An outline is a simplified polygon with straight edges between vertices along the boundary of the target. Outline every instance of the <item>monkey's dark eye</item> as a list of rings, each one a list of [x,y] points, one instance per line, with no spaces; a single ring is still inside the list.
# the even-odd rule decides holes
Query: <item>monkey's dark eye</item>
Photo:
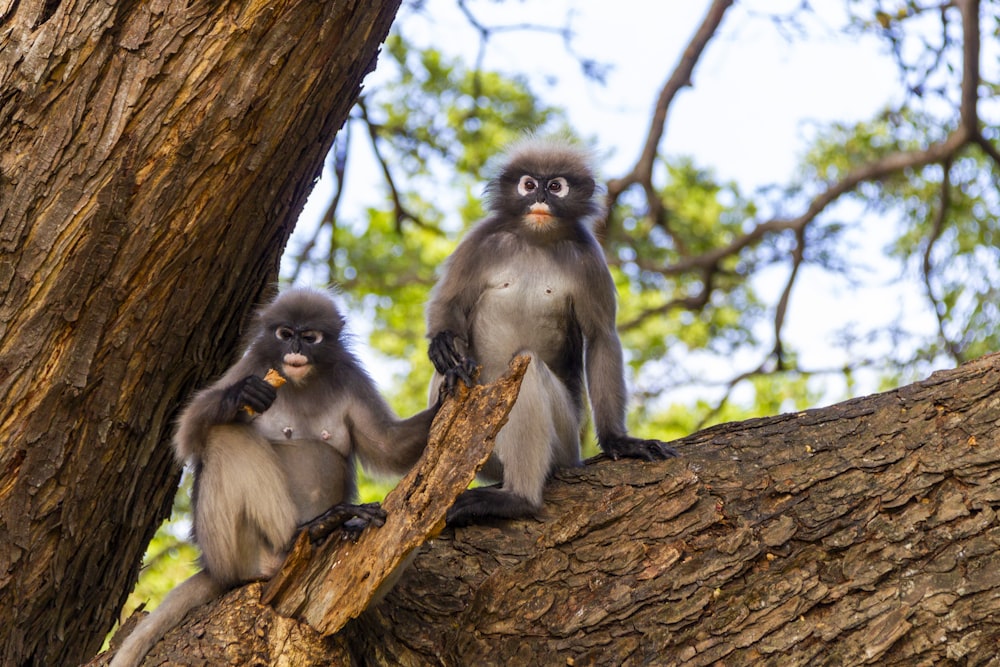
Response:
[[[323,336],[321,332],[312,330],[308,330],[301,334],[301,338],[305,343],[310,344],[315,344],[319,343],[323,340]]]
[[[538,187],[538,182],[532,177],[524,174],[519,180],[517,188],[519,194],[523,196],[533,193]]]
[[[276,338],[283,341],[287,341],[291,340],[295,336],[294,332],[291,328],[287,327],[278,327],[275,331]]]
[[[566,179],[562,177],[557,177],[547,182],[547,190],[552,194],[561,198],[566,196],[569,191],[569,185]]]

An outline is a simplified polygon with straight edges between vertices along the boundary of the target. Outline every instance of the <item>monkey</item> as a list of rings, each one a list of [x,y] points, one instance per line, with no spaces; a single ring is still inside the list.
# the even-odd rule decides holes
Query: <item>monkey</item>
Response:
[[[178,461],[193,465],[193,538],[201,551],[201,571],[176,587],[126,638],[110,664],[114,667],[139,664],[149,649],[193,607],[206,603],[237,584],[271,578],[279,568],[298,531],[304,527],[314,541],[339,527],[354,536],[367,525],[382,525],[385,513],[377,504],[351,505],[356,493],[355,457],[374,473],[403,474],[415,464],[424,450],[438,405],[401,420],[383,400],[370,376],[341,338],[345,322],[329,292],[298,287],[282,293],[270,304],[258,311],[242,357],[212,385],[197,393],[179,416],[173,442]],[[262,378],[272,368],[287,382],[278,390]]]
[[[529,137],[513,145],[503,156],[503,162],[485,189],[488,216],[474,225],[446,261],[426,307],[428,353],[435,370],[431,386],[452,391],[458,379],[471,386],[478,366],[480,383],[496,381],[516,354],[528,354],[530,363],[506,425],[499,431],[492,454],[480,473],[481,480],[502,485],[468,489],[462,493],[447,513],[446,524],[453,526],[534,515],[541,509],[543,487],[556,468],[580,465],[580,430],[585,417],[584,384],[588,395],[599,446],[610,459],[635,458],[650,461],[676,457],[677,451],[659,440],[634,438],[626,433],[625,416],[627,399],[622,350],[615,323],[617,300],[614,281],[590,224],[603,211],[588,153],[567,139]]]

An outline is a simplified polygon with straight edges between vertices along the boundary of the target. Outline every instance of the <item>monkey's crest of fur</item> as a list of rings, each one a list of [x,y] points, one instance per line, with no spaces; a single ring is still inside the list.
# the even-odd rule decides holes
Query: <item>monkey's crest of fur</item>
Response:
[[[530,174],[537,177],[558,175],[587,184],[594,189],[590,199],[590,211],[581,221],[591,228],[604,213],[603,198],[603,189],[597,181],[593,165],[595,158],[592,151],[571,138],[563,135],[541,136],[530,134],[511,144],[501,153],[495,157],[490,169],[491,177],[485,188],[486,202],[491,211],[496,211],[498,202],[503,198],[502,185],[506,180],[516,181],[523,174]]]
[[[337,337],[345,326],[345,321],[338,309],[332,295],[328,291],[306,287],[296,287],[282,293],[269,305],[260,311],[257,321],[258,335],[262,332],[271,330],[278,326],[294,322],[302,329],[311,329],[319,331],[328,336]]]

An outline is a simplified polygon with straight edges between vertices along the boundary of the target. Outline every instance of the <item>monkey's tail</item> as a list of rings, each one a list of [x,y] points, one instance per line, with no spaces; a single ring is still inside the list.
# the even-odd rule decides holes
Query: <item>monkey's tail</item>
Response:
[[[178,624],[191,609],[215,599],[225,591],[225,587],[212,579],[206,572],[202,571],[189,578],[174,588],[155,609],[138,624],[126,638],[110,662],[110,667],[137,667],[151,648],[171,629]]]

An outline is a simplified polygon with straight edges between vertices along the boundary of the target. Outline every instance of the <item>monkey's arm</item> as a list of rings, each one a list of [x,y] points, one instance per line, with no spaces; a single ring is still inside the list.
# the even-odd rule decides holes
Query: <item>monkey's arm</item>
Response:
[[[626,434],[625,419],[627,393],[624,380],[621,348],[617,335],[605,335],[587,342],[587,368],[588,390],[594,413],[595,428],[601,449],[612,459],[635,458],[651,461],[673,457],[679,455],[676,450],[659,440],[637,438]]]
[[[577,300],[577,313],[585,338],[585,363],[588,392],[594,416],[595,431],[602,451],[612,458],[637,458],[647,460],[659,460],[677,456],[676,450],[659,440],[635,438],[627,434],[625,419],[627,399],[622,349],[615,326],[616,301],[613,281],[601,259],[600,271],[595,267],[586,284],[601,286],[585,298]]]
[[[366,469],[377,474],[405,474],[419,459],[427,443],[432,422],[440,406],[440,400],[430,407],[406,419],[400,419],[386,403],[369,379],[364,386],[364,390],[358,390],[350,400],[347,413],[347,422],[353,449]],[[361,380],[357,380],[355,387],[360,386]]]
[[[449,392],[458,378],[470,386],[474,384],[475,376],[474,372],[478,364],[470,350],[472,313],[485,288],[486,282],[485,278],[487,266],[501,254],[495,235],[488,233],[486,225],[473,231],[458,247],[446,263],[444,274],[434,289],[427,310],[427,334],[430,340],[428,354],[437,372],[445,378],[444,386]]]
[[[191,402],[182,412],[174,442],[178,458],[183,461],[202,456],[209,428],[217,425],[250,421],[251,415],[244,410],[246,406],[258,414],[267,410],[276,398],[276,390],[260,375],[252,374],[250,369],[237,364],[216,383],[195,395]]]

